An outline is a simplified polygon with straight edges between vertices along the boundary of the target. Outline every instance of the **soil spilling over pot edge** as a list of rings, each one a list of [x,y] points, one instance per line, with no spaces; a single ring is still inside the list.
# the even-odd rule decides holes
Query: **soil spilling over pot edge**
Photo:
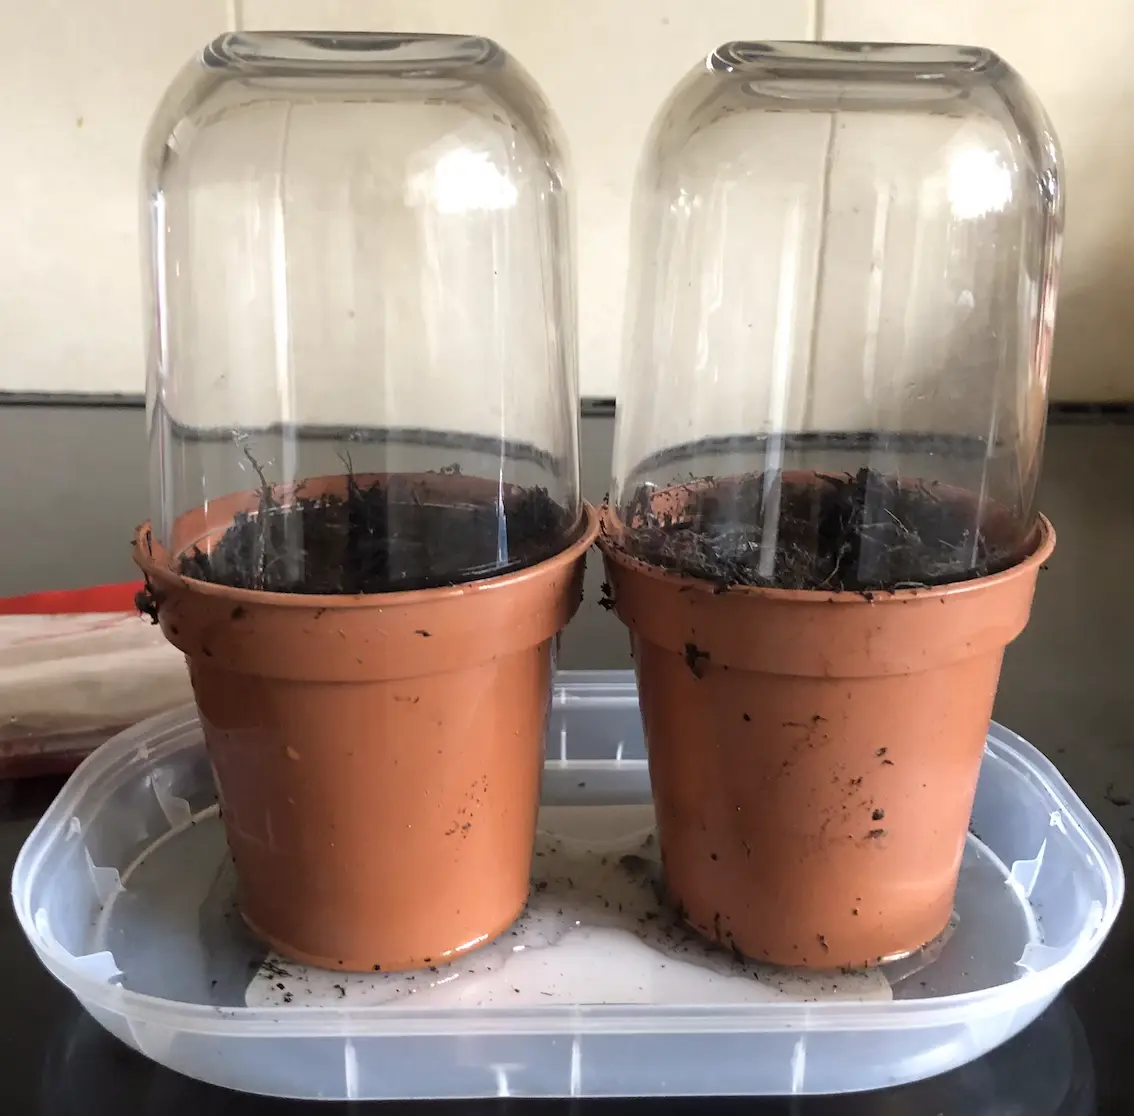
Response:
[[[864,467],[855,474],[760,473],[722,480],[706,478],[674,490],[639,489],[629,505],[621,545],[634,557],[677,573],[710,581],[723,589],[740,586],[864,593],[936,586],[983,577],[1006,570],[1021,558],[1025,528],[1002,514],[992,530],[993,516],[978,522],[976,497],[937,483],[893,477]]]
[[[344,495],[297,496],[282,503],[270,484],[262,486],[257,510],[238,513],[212,549],[193,548],[181,557],[178,568],[183,576],[240,589],[315,595],[372,594],[449,586],[514,571],[548,559],[573,541],[572,516],[541,487],[505,490],[502,502],[470,499],[466,491],[446,499],[443,473],[432,477],[426,486],[417,478],[390,475],[365,485],[349,474],[344,477]]]

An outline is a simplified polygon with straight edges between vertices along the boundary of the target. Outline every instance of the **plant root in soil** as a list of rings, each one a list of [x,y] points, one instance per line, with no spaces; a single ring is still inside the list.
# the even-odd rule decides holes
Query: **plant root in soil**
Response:
[[[301,489],[283,502],[263,477],[257,510],[239,513],[211,551],[195,547],[180,558],[179,571],[183,576],[242,589],[301,594],[355,595],[433,588],[506,573],[546,560],[570,543],[574,520],[540,487],[506,490],[501,503],[467,499],[467,490],[445,499],[445,480],[457,473],[444,471],[429,478],[389,475],[364,485],[350,472],[345,477],[345,496],[302,497]]]
[[[977,522],[977,501],[939,484],[900,479],[863,467],[854,475],[758,473],[720,481],[710,477],[684,486],[683,505],[673,512],[658,512],[658,491],[644,486],[637,491],[624,518],[625,529],[620,544],[632,556],[683,575],[711,581],[721,590],[736,586],[869,593],[931,587],[990,575],[1008,568],[1023,557],[1018,541],[1026,532],[1002,515],[993,538],[986,523]]]

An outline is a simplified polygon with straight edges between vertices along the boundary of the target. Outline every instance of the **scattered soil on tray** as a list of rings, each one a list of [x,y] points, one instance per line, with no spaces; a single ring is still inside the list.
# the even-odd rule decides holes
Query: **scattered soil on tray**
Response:
[[[241,589],[304,594],[369,594],[452,585],[513,571],[546,560],[570,543],[573,519],[542,487],[506,491],[502,503],[469,499],[467,484],[450,501],[445,498],[444,471],[423,484],[420,477],[387,476],[365,485],[350,474],[345,475],[344,496],[294,497],[282,503],[271,485],[263,483],[257,510],[239,513],[211,551],[194,548],[180,558],[179,572],[184,576]]]
[[[899,479],[863,467],[855,474],[754,474],[720,481],[709,478],[682,487],[680,499],[673,499],[674,488],[662,492],[640,488],[623,518],[627,528],[621,544],[635,557],[670,570],[716,583],[720,587],[749,586],[867,593],[934,586],[986,576],[1004,570],[1021,558],[1018,524],[1004,522],[997,530],[1004,540],[991,539],[986,526],[975,523],[976,499],[939,484]],[[774,550],[769,564],[765,554],[768,544]],[[658,511],[667,502],[675,511]]]

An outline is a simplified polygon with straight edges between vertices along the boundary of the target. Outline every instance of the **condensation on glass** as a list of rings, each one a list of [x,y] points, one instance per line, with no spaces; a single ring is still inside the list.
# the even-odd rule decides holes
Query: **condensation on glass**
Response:
[[[1063,206],[1057,141],[1042,109],[1015,71],[988,50],[958,47],[736,42],[721,47],[681,83],[659,113],[642,162],[635,200],[628,320],[616,439],[612,526],[622,542],[648,561],[722,582],[808,589],[912,589],[994,573],[1022,558],[1034,540],[1036,484],[1042,450]]]
[[[144,148],[143,257],[148,278],[148,399],[154,536],[183,572],[245,588],[305,592],[363,592],[432,587],[504,572],[542,560],[577,538],[582,526],[578,473],[578,400],[574,292],[562,150],[557,126],[535,82],[498,45],[484,38],[382,34],[233,34],[216,39],[184,68],[157,111]]]

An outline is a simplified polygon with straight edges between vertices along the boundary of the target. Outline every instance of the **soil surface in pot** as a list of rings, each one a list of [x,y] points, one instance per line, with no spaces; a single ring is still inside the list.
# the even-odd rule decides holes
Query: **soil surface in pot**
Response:
[[[472,496],[473,489],[487,488],[487,483],[442,473],[428,478],[391,475],[361,483],[352,474],[344,477],[343,495],[327,494],[305,498],[300,492],[282,502],[271,485],[262,485],[258,509],[238,513],[211,550],[194,547],[180,558],[179,571],[184,576],[241,589],[300,594],[367,594],[434,588],[508,573],[543,561],[565,548],[577,533],[571,515],[540,487],[505,490],[502,503]],[[446,491],[446,480],[453,480],[451,497]]]
[[[864,592],[930,587],[987,576],[1010,568],[1022,555],[1017,540],[1025,533],[1015,521],[998,524],[994,538],[986,523],[976,523],[976,497],[937,483],[893,477],[864,467],[855,474],[762,473],[724,479],[706,478],[675,489],[638,489],[624,517],[625,531],[621,544],[634,557],[681,574],[712,581],[720,587],[755,586],[786,589]],[[774,547],[773,561],[766,562],[767,543]]]

